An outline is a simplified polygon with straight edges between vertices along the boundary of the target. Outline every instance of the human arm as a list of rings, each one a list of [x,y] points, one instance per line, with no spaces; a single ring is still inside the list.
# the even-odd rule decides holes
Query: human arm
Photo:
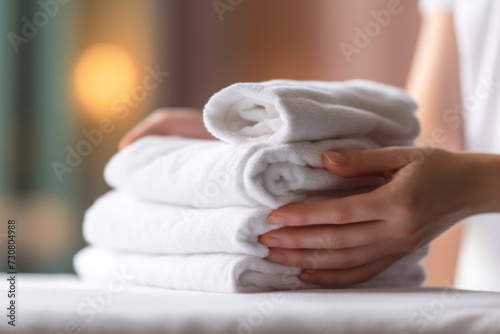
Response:
[[[322,277],[322,284],[333,285],[351,284],[369,279],[421,244],[428,243],[464,217],[483,211],[496,210],[492,195],[498,187],[492,180],[485,181],[480,176],[495,170],[498,157],[489,155],[459,154],[440,150],[436,150],[420,164],[414,162],[407,166],[397,166],[395,176],[402,175],[412,167],[419,167],[408,178],[395,178],[386,185],[371,193],[309,205],[294,205],[276,210],[273,214],[281,213],[318,225],[313,227],[296,225],[291,229],[286,228],[270,232],[259,238],[264,245],[272,245],[266,241],[271,237],[280,240],[283,246],[272,246],[268,259],[273,262],[274,253],[280,252],[282,263],[299,266],[312,251],[302,251],[298,245],[302,246],[306,241],[309,248],[325,248],[325,243],[316,243],[309,241],[319,236],[332,238],[331,249],[336,250],[323,262],[322,270],[314,271]],[[419,43],[408,85],[409,90],[420,106],[419,115],[422,125],[422,135],[419,139],[419,144],[444,148],[451,151],[460,151],[463,147],[462,122],[447,122],[443,116],[451,108],[460,102],[457,47],[454,36],[453,17],[447,13],[435,13],[426,16],[423,21]],[[350,176],[384,172],[395,167],[392,159],[411,154],[410,149],[387,148],[379,151],[356,153],[360,156],[341,168],[350,169]],[[374,206],[371,211],[366,208],[364,221],[356,220],[352,226],[335,222],[334,215],[349,216],[349,210],[363,209],[365,204]],[[358,170],[363,166],[372,166],[370,158],[385,164],[371,170]],[[334,172],[345,172],[325,161],[325,166]],[[401,212],[411,211],[411,218],[401,220]],[[465,192],[475,200],[476,204],[459,196]],[[349,244],[350,239],[364,239],[365,243]],[[358,267],[354,278],[350,268]],[[479,196],[480,191],[491,195]],[[485,204],[489,209],[479,207]],[[391,188],[398,191],[386,191]],[[373,247],[366,247],[371,242]]]
[[[460,220],[476,214],[500,211],[500,156],[480,153],[458,153],[437,149],[427,153],[423,148],[385,148],[378,150],[341,152],[341,156],[325,153],[324,158],[325,167],[336,174],[347,177],[377,173],[382,175],[387,171],[396,171],[388,182],[372,192],[310,204],[294,204],[274,210],[268,218],[270,224],[286,225],[286,227],[268,232],[260,237],[259,241],[270,248],[269,261],[307,269],[300,277],[307,282],[335,286],[349,285],[363,282],[372,278],[398,260],[423,245],[428,243]],[[321,259],[318,268],[308,268],[309,260],[317,249],[331,250],[330,256]]]

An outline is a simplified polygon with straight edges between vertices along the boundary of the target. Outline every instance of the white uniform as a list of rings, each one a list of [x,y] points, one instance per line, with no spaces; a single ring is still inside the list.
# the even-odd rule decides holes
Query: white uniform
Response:
[[[454,15],[455,25],[460,57],[464,116],[463,121],[468,151],[485,152],[500,154],[500,0],[421,0],[420,4],[423,12],[442,11],[451,11]],[[500,214],[489,214],[469,218],[466,227],[458,265],[457,284],[459,288],[482,290],[500,291]],[[453,115],[447,114],[451,122],[457,122],[456,116],[452,121]]]

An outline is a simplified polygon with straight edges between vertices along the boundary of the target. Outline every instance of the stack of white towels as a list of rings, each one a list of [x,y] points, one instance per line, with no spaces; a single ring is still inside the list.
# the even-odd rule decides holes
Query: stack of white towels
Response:
[[[328,192],[329,198],[367,191],[381,184],[379,177],[374,176],[345,179],[332,174],[323,167],[321,153],[328,150],[357,149],[412,145],[419,132],[419,125],[414,113],[417,105],[399,88],[362,80],[334,82],[274,80],[260,83],[238,83],[221,90],[210,99],[204,109],[204,122],[209,131],[220,140],[206,140],[153,136],[140,139],[114,156],[105,169],[105,179],[113,190],[96,201],[86,214],[83,227],[85,240],[91,245],[77,254],[74,262],[77,273],[85,280],[105,281],[118,274],[133,284],[175,289],[221,292],[256,292],[285,289],[316,288],[298,280],[299,269],[271,263],[261,259],[268,254],[268,248],[258,243],[258,236],[279,226],[268,226],[266,219],[271,210],[290,203],[319,200],[318,194]],[[366,287],[419,286],[424,278],[424,272],[419,262],[428,250],[424,247],[404,258],[369,282],[357,286]]]

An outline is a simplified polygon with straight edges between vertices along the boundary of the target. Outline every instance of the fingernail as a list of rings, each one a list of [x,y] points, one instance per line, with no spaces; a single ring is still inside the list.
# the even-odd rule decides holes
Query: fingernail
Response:
[[[323,152],[324,157],[328,160],[328,162],[334,165],[340,165],[344,163],[345,161],[345,157],[342,153],[331,151],[326,151],[328,152]]]
[[[271,250],[269,254],[266,258],[266,260],[271,262],[280,264],[284,263],[286,259],[286,255],[283,253],[275,250]]]
[[[263,237],[261,241],[262,244],[268,247],[281,247],[282,243],[283,242],[279,239],[272,237]]]
[[[267,220],[269,224],[278,225],[285,225],[287,221],[287,219],[286,217],[275,214],[273,214],[269,216]]]
[[[315,283],[319,280],[317,276],[308,271],[302,271],[299,276],[300,279],[308,283]]]

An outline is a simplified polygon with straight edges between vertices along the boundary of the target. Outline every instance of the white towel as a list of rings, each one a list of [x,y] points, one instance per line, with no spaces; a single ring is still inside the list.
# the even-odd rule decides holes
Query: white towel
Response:
[[[78,253],[74,259],[74,266],[77,273],[83,280],[107,283],[116,271],[125,272],[129,282],[133,284],[173,289],[233,293],[242,292],[259,292],[277,290],[320,288],[321,286],[303,283],[298,279],[299,269],[268,262],[258,257],[248,255],[219,253],[188,255],[170,255],[119,253],[91,247],[87,247]],[[415,262],[415,258],[421,258],[428,250],[424,248],[397,262],[390,268],[368,282],[353,286],[361,288],[370,287],[402,287],[419,286],[423,282],[424,274],[422,267]]]
[[[118,191],[106,195],[91,208],[85,218],[85,237],[93,246],[82,251],[75,258],[75,269],[82,278],[106,280],[115,268],[123,268],[133,276],[131,283],[167,288],[225,292],[250,292],[309,287],[297,279],[299,268],[291,268],[265,261],[268,249],[257,243],[257,236],[279,226],[267,226],[265,218],[270,210],[289,203],[307,201],[318,195],[343,196],[369,190],[383,183],[383,178],[375,176],[345,179],[328,172],[321,163],[321,152],[329,150],[356,149],[371,149],[391,145],[410,145],[419,131],[418,124],[413,114],[416,105],[400,89],[363,81],[345,83],[296,82],[281,80],[258,84],[236,84],[214,95],[205,108],[205,122],[211,132],[226,142],[167,137],[147,137],[139,140],[117,154],[106,167],[105,180]],[[418,262],[429,248],[423,247],[395,264],[369,282],[357,286],[419,286],[423,281],[424,271]]]
[[[149,254],[117,253],[96,248],[88,247],[78,253],[74,259],[74,266],[79,277],[86,281],[107,282],[115,271],[125,271],[129,277],[128,281],[133,284],[173,289],[231,293],[242,292],[259,292],[285,289],[314,287],[315,286],[303,283],[298,279],[299,269],[271,263],[254,256],[235,254],[220,253],[187,255],[165,255]]]
[[[84,235],[87,242],[96,248],[85,252],[78,256],[85,260],[77,261],[77,271],[83,276],[95,276],[104,269],[95,262],[102,258],[111,258],[113,263],[119,263],[139,277],[133,283],[169,288],[227,292],[246,292],[273,289],[289,289],[291,284],[295,284],[297,288],[304,288],[309,285],[299,284],[296,276],[301,270],[271,264],[261,259],[268,255],[268,248],[258,243],[258,235],[280,227],[266,224],[266,218],[271,209],[263,207],[232,207],[213,209],[184,208],[142,201],[128,194],[113,191],[98,199],[86,213],[84,223]],[[428,250],[425,248],[402,259],[388,269],[382,274],[361,286],[367,287],[390,286],[418,286],[423,282],[424,272],[419,262]],[[106,273],[116,265],[104,265]],[[192,277],[206,277],[206,280],[197,281]]]
[[[234,206],[255,206],[262,205],[272,208],[277,208],[286,204],[303,201],[309,195],[322,191],[333,191],[338,195],[346,195],[357,189],[368,189],[386,182],[382,177],[372,176],[346,179],[335,175],[325,169],[321,160],[322,151],[352,148],[366,149],[377,147],[374,143],[365,138],[351,138],[321,141],[313,143],[305,142],[278,145],[252,144],[232,145],[218,141],[168,137],[150,136],[139,140],[115,155],[105,168],[105,178],[108,184],[116,189],[124,190],[144,199],[183,206],[211,208]]]
[[[355,136],[365,136],[381,146],[402,146],[411,145],[419,131],[419,124],[414,114],[417,107],[413,100],[401,89],[391,86],[364,80],[355,80],[342,82],[301,81],[285,80],[274,80],[260,83],[236,83],[213,95],[204,108],[204,121],[207,128],[214,136],[224,141],[232,143],[252,142],[281,143],[322,140],[328,138],[343,138]]]
[[[85,240],[90,244],[107,250],[157,254],[234,253],[265,257],[268,253],[268,249],[258,242],[258,236],[279,227],[267,224],[266,218],[271,209],[262,206],[254,207],[246,207],[242,206],[211,209],[202,209],[188,208],[140,200],[125,192],[112,191],[97,200],[86,212],[84,220],[83,229]]]

